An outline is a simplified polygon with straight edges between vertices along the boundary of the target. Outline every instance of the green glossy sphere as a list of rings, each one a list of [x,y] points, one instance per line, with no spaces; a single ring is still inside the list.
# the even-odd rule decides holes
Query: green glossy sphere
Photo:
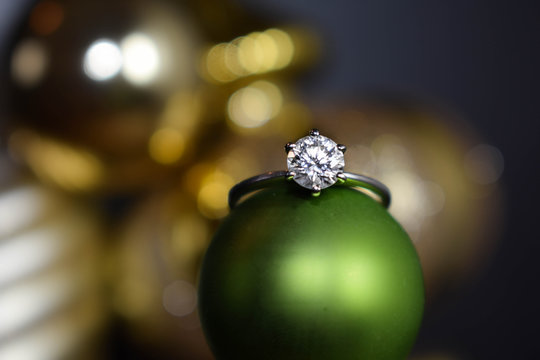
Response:
[[[423,313],[424,293],[422,274],[416,252],[406,233],[384,208],[370,197],[349,188],[335,187],[324,190],[319,197],[312,197],[293,185],[261,191],[236,207],[218,230],[206,254],[201,271],[199,294],[200,315],[204,331],[217,359],[333,359],[405,359],[414,343]]]

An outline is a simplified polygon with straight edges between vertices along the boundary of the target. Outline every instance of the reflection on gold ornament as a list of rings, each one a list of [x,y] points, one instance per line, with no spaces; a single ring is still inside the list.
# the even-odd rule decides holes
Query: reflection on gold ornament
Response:
[[[317,45],[314,37],[299,29],[282,29],[272,28],[261,32],[254,32],[237,38],[227,43],[219,43],[209,48],[203,56],[200,67],[201,74],[208,81],[219,83],[227,83],[243,77],[262,74],[283,69],[290,66],[298,66],[312,61],[317,51]]]
[[[235,136],[229,136],[216,145],[215,149],[188,170],[183,182],[184,188],[192,198],[196,200],[198,209],[202,215],[210,219],[221,219],[229,213],[228,200],[228,193],[231,187],[237,183],[247,178],[266,171],[286,168],[285,156],[283,152],[283,147],[286,142],[282,136],[251,137]],[[288,138],[299,137],[298,133],[291,131]],[[300,133],[305,133],[306,129],[302,129]]]
[[[103,181],[104,173],[103,165],[95,156],[81,149],[74,148],[55,140],[46,137],[40,136],[32,131],[19,129],[11,134],[9,141],[9,148],[11,152],[22,158],[40,179],[46,183],[58,186],[68,190],[88,190],[97,186]]]
[[[148,141],[148,151],[150,156],[155,162],[165,165],[173,165],[192,156],[195,151],[193,141],[196,137],[198,128],[204,119],[205,115],[203,111],[203,95],[199,92],[180,91],[172,94],[169,98],[160,117],[158,125]]]
[[[99,331],[103,327],[106,312],[100,281],[101,240],[95,215],[50,190],[32,183],[19,183],[3,187],[0,198],[0,298],[0,358],[14,360],[86,358],[93,352]]]
[[[239,88],[228,98],[225,110],[228,128],[238,134],[244,135],[267,136],[280,136],[285,139],[294,134],[304,131],[308,128],[311,121],[311,114],[307,107],[296,100],[296,94],[289,88],[280,83],[266,80],[257,80]]]
[[[245,128],[253,128],[261,126],[280,113],[283,101],[283,97],[279,88],[275,85],[267,81],[256,81],[248,86],[240,89],[231,95],[228,102],[228,115],[234,126]]]
[[[332,130],[332,136],[347,145],[346,161],[348,171],[362,173],[379,179],[389,187],[392,193],[392,203],[389,210],[408,232],[415,244],[423,266],[428,298],[438,290],[461,281],[482,264],[497,239],[501,206],[500,191],[497,181],[502,172],[503,160],[499,151],[492,146],[482,145],[471,132],[462,137],[445,123],[451,116],[420,105],[399,101],[374,100],[362,102],[355,106],[330,107],[318,112],[318,127]],[[471,176],[471,172],[484,174]]]

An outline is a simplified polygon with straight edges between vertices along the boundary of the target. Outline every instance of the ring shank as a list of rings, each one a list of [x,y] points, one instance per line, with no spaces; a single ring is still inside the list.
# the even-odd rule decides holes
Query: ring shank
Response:
[[[281,182],[287,179],[288,173],[287,171],[271,171],[247,179],[235,185],[229,192],[229,207],[232,209],[243,196],[249,193]],[[386,208],[390,205],[391,197],[389,189],[382,183],[372,178],[354,173],[343,172],[347,179],[343,184],[336,183],[335,185],[341,186],[356,187],[369,190],[371,192],[377,195],[382,205]]]

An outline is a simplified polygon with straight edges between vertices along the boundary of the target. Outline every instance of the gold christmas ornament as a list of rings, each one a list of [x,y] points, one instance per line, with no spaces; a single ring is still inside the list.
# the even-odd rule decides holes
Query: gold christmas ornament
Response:
[[[112,3],[85,1],[48,1],[39,1],[31,10],[13,44],[10,56],[9,82],[6,87],[11,98],[8,119],[13,144],[11,151],[42,178],[59,187],[74,191],[117,190],[133,190],[161,181],[171,172],[171,167],[187,160],[196,140],[205,126],[197,107],[200,82],[196,69],[198,50],[201,46],[199,31],[188,9],[173,1],[119,1]],[[50,158],[54,158],[55,175],[46,174]],[[80,175],[75,172],[84,168]]]
[[[0,359],[41,359],[88,358],[92,354],[97,356],[96,347],[107,313],[101,285],[100,263],[102,254],[100,226],[94,213],[42,186],[32,182],[17,182],[1,188],[0,197],[0,287]]]
[[[67,0],[41,0],[33,7],[14,40],[10,55],[9,82],[5,87],[11,97],[9,118],[11,152],[42,179],[65,190],[89,192],[128,192],[163,184],[173,178],[179,168],[190,163],[219,132],[221,123],[227,118],[232,131],[256,131],[271,119],[288,117],[288,113],[298,112],[301,107],[287,100],[287,78],[291,77],[289,70],[299,69],[311,63],[316,56],[317,48],[313,35],[299,28],[273,28],[229,2],[193,2],[126,0],[109,3]],[[55,171],[47,171],[52,157],[55,161]],[[228,48],[225,53],[220,50],[224,45]],[[259,27],[266,30],[252,32]]]
[[[503,171],[503,157],[495,146],[485,144],[465,125],[464,121],[450,114],[404,100],[375,99],[362,101],[354,105],[331,106],[317,111],[315,124],[321,128],[333,129],[332,136],[347,144],[347,163],[350,170],[377,178],[388,186],[392,193],[392,203],[389,211],[402,225],[411,237],[418,251],[425,277],[428,300],[439,290],[461,282],[482,265],[496,243],[497,231],[500,227],[501,191],[498,181]]]

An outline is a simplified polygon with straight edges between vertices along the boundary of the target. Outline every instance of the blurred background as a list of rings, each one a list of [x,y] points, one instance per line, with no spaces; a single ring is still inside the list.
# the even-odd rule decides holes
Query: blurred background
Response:
[[[534,1],[344,1],[324,2],[269,0],[134,0],[98,1],[82,0],[0,0],[0,359],[212,359],[201,330],[197,310],[197,274],[201,259],[217,225],[228,212],[226,197],[230,187],[244,178],[268,170],[285,168],[282,145],[305,135],[312,127],[348,146],[347,170],[374,176],[388,185],[394,195],[390,211],[408,232],[420,256],[426,285],[426,315],[411,359],[487,359],[532,358],[536,351],[538,311],[537,267],[538,235],[531,227],[537,219],[540,144],[537,102],[540,64],[538,6]]]

